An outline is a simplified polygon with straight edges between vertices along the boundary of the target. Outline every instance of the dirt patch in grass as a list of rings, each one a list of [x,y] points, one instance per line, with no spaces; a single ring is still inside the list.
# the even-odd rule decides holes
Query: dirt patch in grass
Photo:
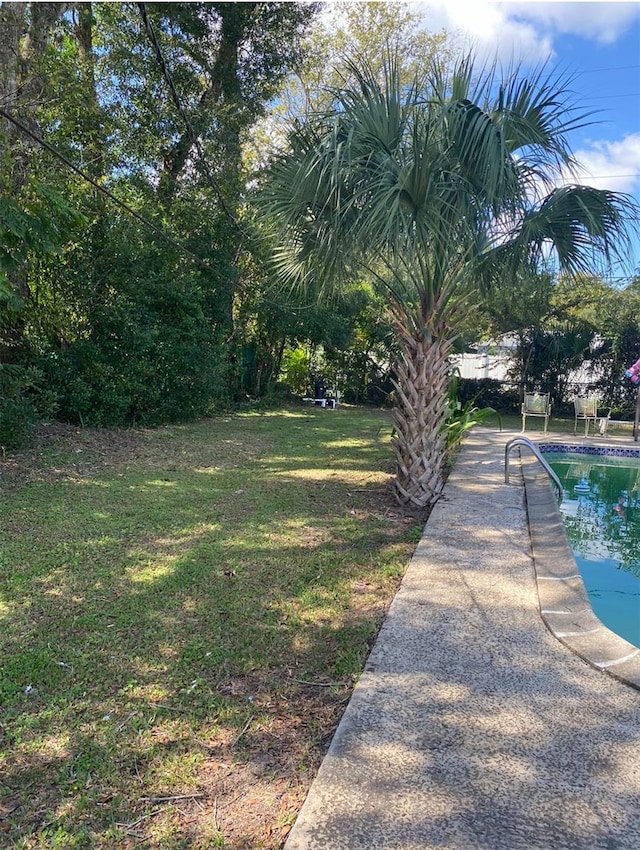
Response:
[[[51,848],[163,848],[271,850],[282,847],[324,755],[425,522],[400,512],[390,496],[390,426],[384,412],[347,410],[335,412],[293,410],[259,416],[231,417],[156,430],[100,431],[53,424],[39,430],[30,449],[5,459],[2,465],[4,562],[0,562],[0,653],[8,662],[0,677],[0,846],[25,850]]]
[[[212,842],[218,835],[228,848],[273,848],[282,846],[300,808],[350,696],[350,687],[310,683],[290,684],[277,699],[262,692],[256,699],[262,705],[261,719],[247,724],[233,740],[205,744],[206,757],[200,766],[198,790],[191,799],[165,803],[164,817],[171,817],[189,847],[205,847],[204,835]],[[254,683],[252,689],[259,692],[264,683]]]
[[[62,423],[52,423],[40,426],[34,430],[29,448],[6,456],[1,462],[3,489],[13,489],[32,482],[54,482],[68,478],[95,477],[105,472],[127,469],[144,464],[148,470],[159,469],[168,471],[193,467],[199,458],[204,463],[211,461],[212,453],[188,440],[188,451],[180,438],[182,431],[179,426],[150,429],[121,429],[117,430],[82,428]],[[249,449],[230,432],[225,442],[213,456],[220,458],[220,462],[228,467],[238,466],[255,456],[260,447],[255,444]],[[205,428],[206,422],[199,426]]]

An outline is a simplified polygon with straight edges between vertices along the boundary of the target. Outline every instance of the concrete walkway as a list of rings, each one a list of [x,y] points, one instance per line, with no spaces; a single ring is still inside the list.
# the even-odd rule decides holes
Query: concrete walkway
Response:
[[[587,665],[549,632],[540,618],[522,488],[512,474],[512,484],[504,485],[503,445],[513,433],[496,434],[482,428],[471,435],[433,513],[306,802],[286,844],[286,850],[601,850],[640,850],[640,692]]]

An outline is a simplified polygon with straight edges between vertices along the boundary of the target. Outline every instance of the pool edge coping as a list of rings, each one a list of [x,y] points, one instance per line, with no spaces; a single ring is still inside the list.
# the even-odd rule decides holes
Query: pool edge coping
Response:
[[[593,667],[640,691],[640,650],[606,627],[594,614],[567,536],[554,492],[548,476],[534,458],[522,457],[522,470],[532,556],[537,587],[540,616],[548,629],[561,643]]]

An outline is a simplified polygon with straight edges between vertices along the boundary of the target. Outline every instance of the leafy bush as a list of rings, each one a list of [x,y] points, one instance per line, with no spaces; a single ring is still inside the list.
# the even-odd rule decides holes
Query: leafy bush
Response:
[[[457,386],[457,398],[464,405],[471,401],[482,407],[491,407],[503,414],[510,414],[519,413],[522,399],[521,393],[518,387],[492,379],[458,379]]]
[[[301,347],[285,351],[283,359],[283,373],[284,381],[292,393],[302,396],[308,395],[311,390],[309,373],[310,369],[309,360],[306,351]]]
[[[42,359],[43,368],[59,397],[59,416],[67,420],[93,426],[154,425],[193,418],[210,412],[214,401],[223,399],[226,387],[225,370],[221,348],[216,344],[208,323],[198,306],[168,287],[165,292],[154,292],[152,298],[122,296],[110,304],[97,307],[92,314],[90,334],[72,342],[62,351],[49,352]]]
[[[43,390],[43,376],[39,369],[12,364],[0,364],[0,446],[3,450],[19,448],[27,443],[32,426],[38,419],[52,415],[55,405],[55,396],[49,389]]]
[[[492,416],[496,417],[502,430],[502,424],[500,414],[492,407],[479,408],[474,403],[476,399],[470,399],[463,404],[458,397],[459,379],[457,375],[453,375],[450,382],[448,402],[448,415],[442,429],[446,433],[448,453],[454,451],[460,443],[465,433],[477,424]]]

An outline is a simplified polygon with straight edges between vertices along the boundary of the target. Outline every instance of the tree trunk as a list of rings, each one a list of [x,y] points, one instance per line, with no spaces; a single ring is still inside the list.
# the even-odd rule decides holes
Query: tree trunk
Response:
[[[240,133],[244,105],[239,74],[240,51],[257,4],[253,3],[221,3],[215,8],[220,17],[220,32],[216,58],[212,64],[203,66],[203,89],[198,107],[187,116],[183,113],[184,128],[170,149],[166,150],[158,184],[157,197],[166,211],[170,211],[180,188],[180,182],[195,150],[201,146],[206,132],[216,125],[217,158],[223,166],[207,162],[198,154],[195,161],[205,170],[206,180],[217,197],[222,225],[217,228],[220,240],[215,247],[215,266],[222,270],[226,264],[228,272],[211,275],[211,282],[203,274],[203,283],[211,288],[213,307],[211,319],[222,339],[227,340],[233,335],[233,308],[237,285],[237,263],[241,241],[237,221],[242,187],[242,153]],[[160,65],[171,96],[178,97],[173,89],[170,71]],[[139,4],[145,26],[148,20],[144,4]],[[153,30],[147,25],[147,33],[153,44]],[[165,14],[164,10],[158,9],[159,14]]]
[[[39,3],[5,2],[0,5],[0,106],[34,132],[40,131],[35,117],[37,108],[43,100],[46,84],[41,61],[51,29],[66,7],[64,3]],[[0,191],[15,200],[29,179],[31,157],[34,143],[8,119],[0,117]],[[12,361],[24,337],[24,319],[19,315],[13,318],[11,326],[6,329],[0,342],[0,359]],[[30,297],[27,264],[23,261],[16,263],[6,274],[14,293],[24,302]]]
[[[25,26],[26,3],[6,2],[0,6],[0,105],[11,112],[15,109],[18,96],[20,82],[19,78],[20,68],[20,42],[24,34]],[[0,162],[6,163],[6,152],[13,144],[17,134],[16,128],[4,118],[0,118]],[[5,165],[2,175],[2,184],[1,188],[14,189]]]
[[[426,332],[410,334],[401,329],[400,336],[402,350],[396,365],[396,378],[393,382],[396,390],[393,418],[396,434],[392,442],[396,460],[396,478],[393,485],[395,496],[402,505],[413,510],[430,508],[439,498],[443,485],[443,471],[446,458],[446,436],[441,430],[447,415],[449,376],[448,356],[451,344],[439,334],[435,335]]]
[[[95,179],[103,178],[105,169],[104,160],[104,123],[102,111],[99,104],[96,86],[96,76],[94,46],[94,22],[93,5],[90,1],[77,4],[75,22],[75,34],[78,46],[79,61],[83,84],[84,118],[82,125],[82,143],[85,162],[83,164],[88,173]],[[98,208],[102,211],[104,204],[104,196],[94,189],[94,197]]]
[[[222,202],[229,206],[230,215],[235,215],[239,189],[239,177],[237,173],[241,160],[238,120],[234,115],[242,110],[242,100],[238,75],[239,52],[256,3],[227,3],[220,5],[220,40],[217,56],[212,66],[206,69],[209,81],[200,98],[199,108],[188,116],[190,126],[183,131],[170,149],[166,151],[158,188],[159,199],[166,209],[170,209],[177,193],[180,179],[187,165],[198,140],[212,124],[212,116],[217,113],[218,135],[225,137],[217,139],[223,148],[223,156],[227,169],[227,174],[216,189]]]

